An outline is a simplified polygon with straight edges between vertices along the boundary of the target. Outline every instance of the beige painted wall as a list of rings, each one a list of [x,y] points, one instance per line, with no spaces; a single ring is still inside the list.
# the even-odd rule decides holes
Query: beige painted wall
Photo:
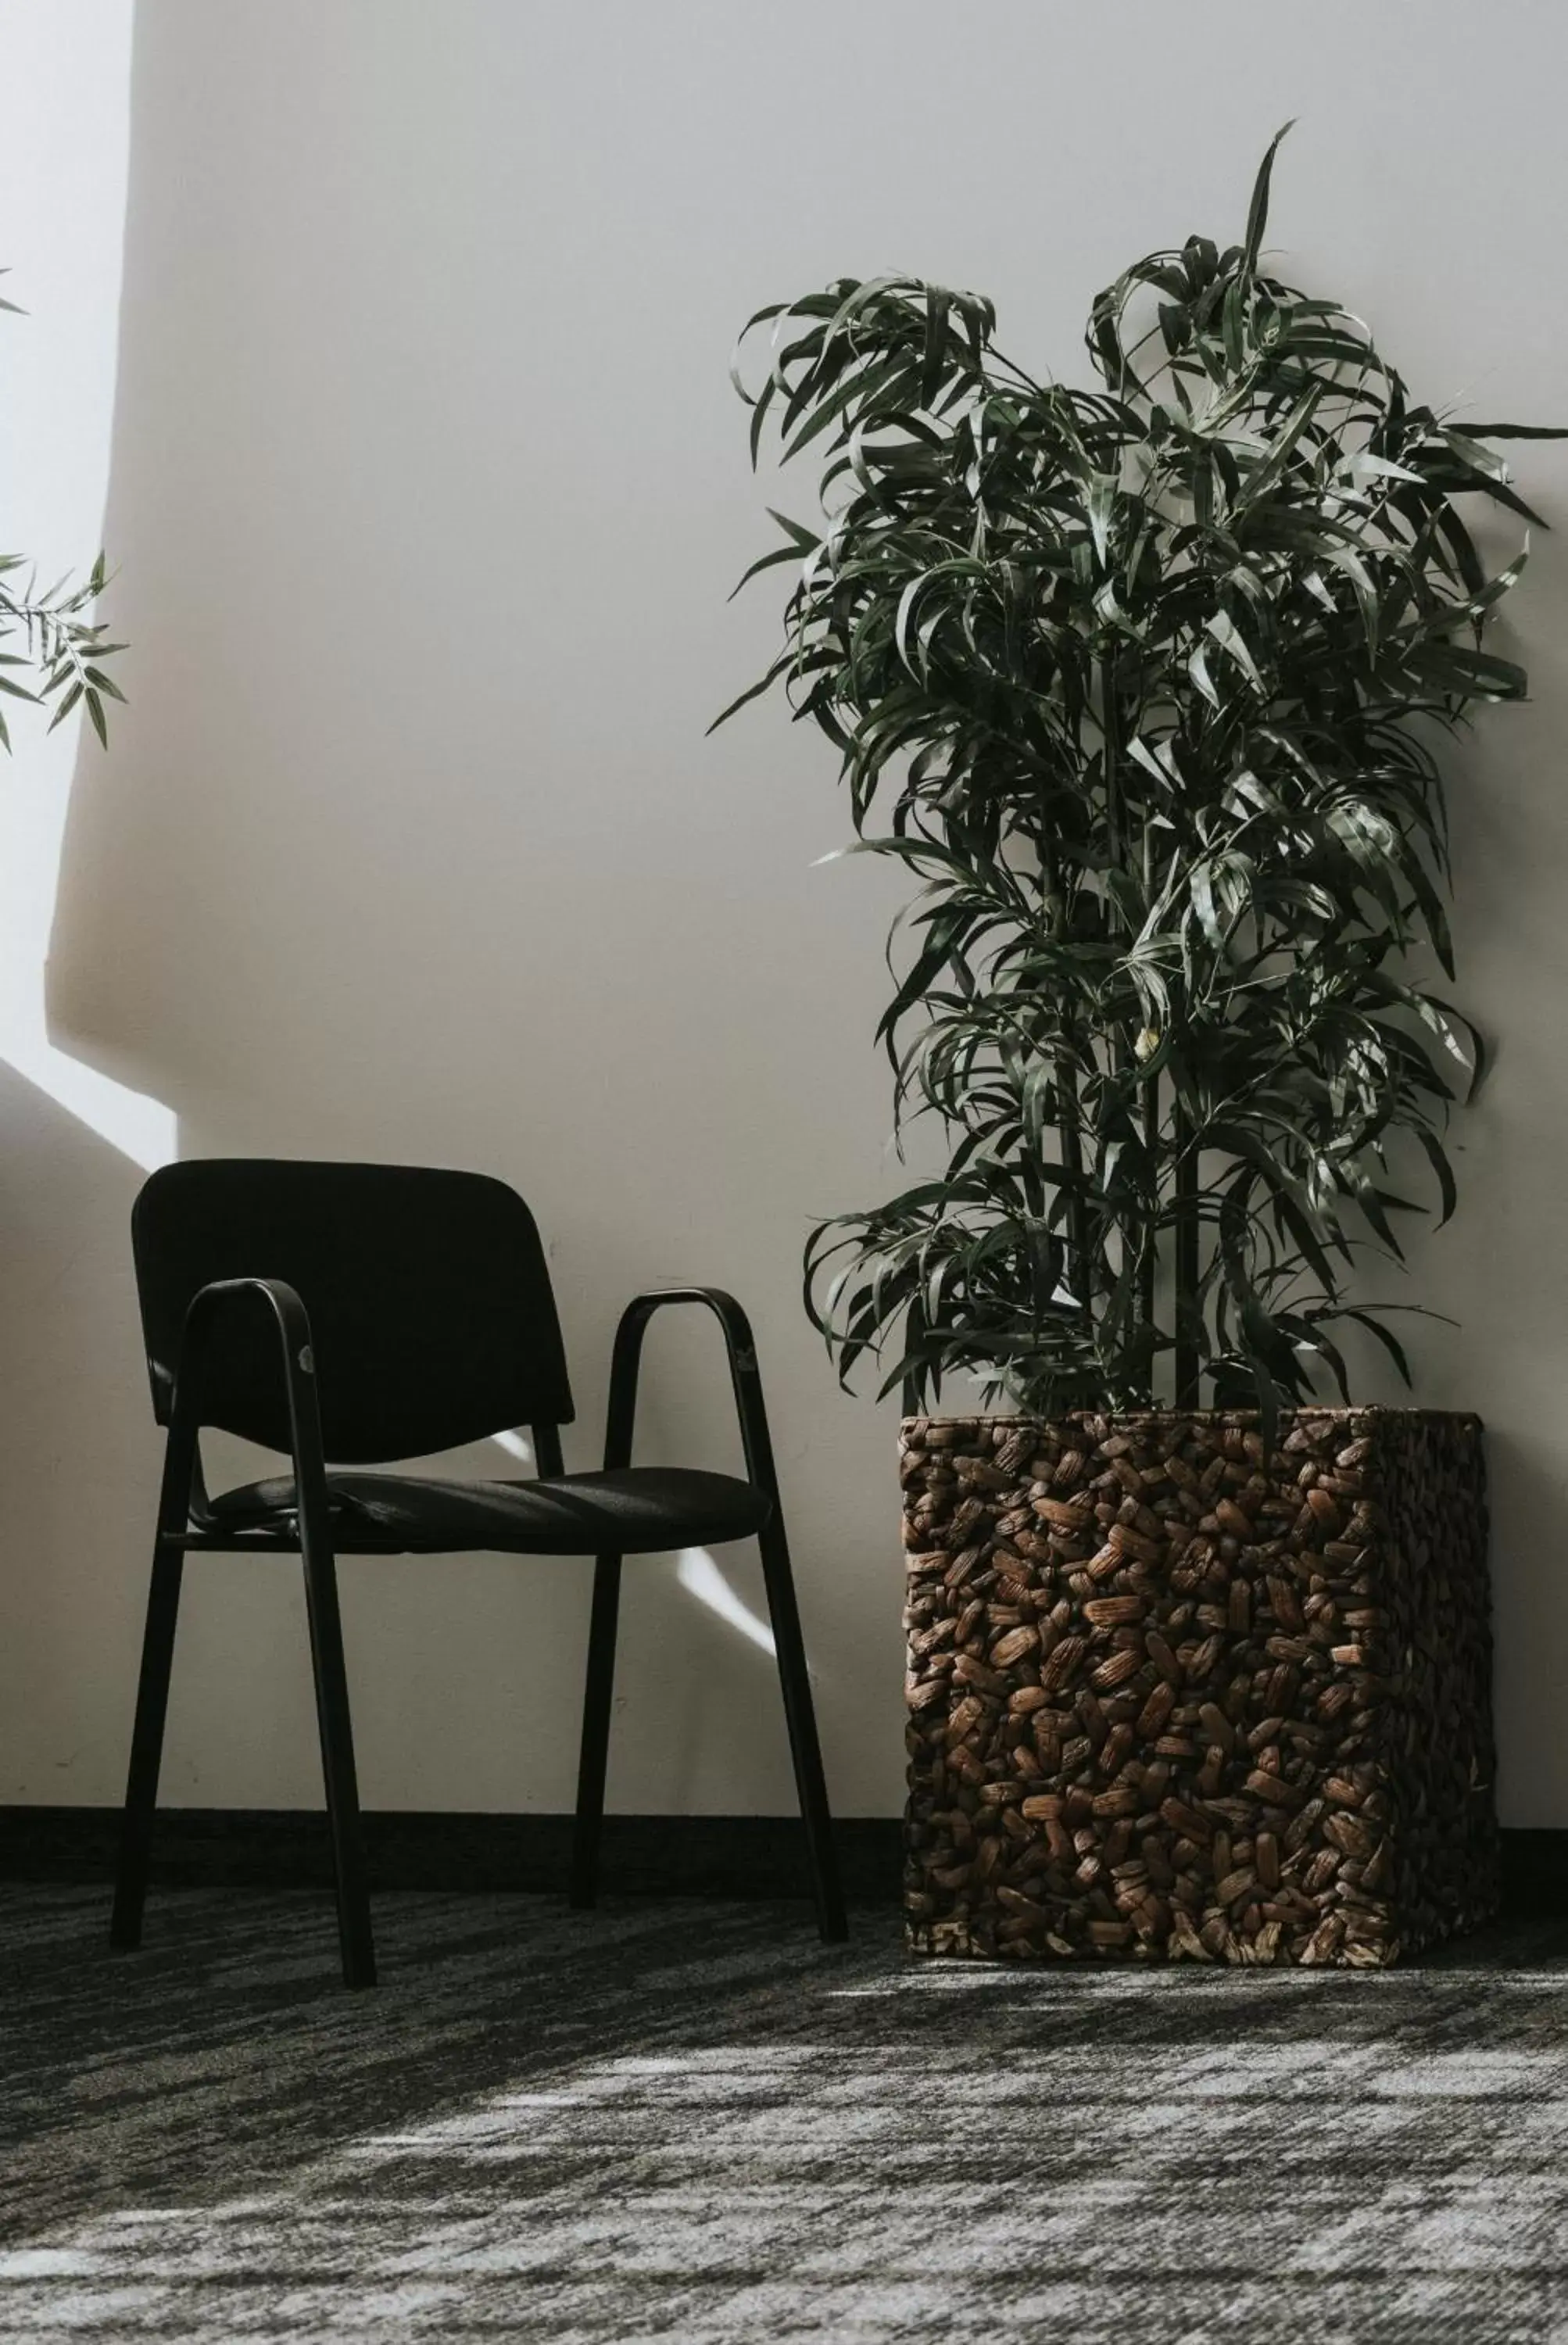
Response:
[[[765,707],[707,742],[708,717],[768,656],[778,596],[724,597],[766,529],[725,367],[747,311],[839,273],[901,267],[990,291],[1021,354],[1075,372],[1087,299],[1128,259],[1191,230],[1238,231],[1254,160],[1281,117],[1301,116],[1278,171],[1274,233],[1296,270],[1367,313],[1420,391],[1492,413],[1568,418],[1568,337],[1561,280],[1563,18],[1529,0],[1493,5],[1482,74],[1472,8],[1269,5],[801,0],[787,14],[742,0],[143,0],[136,12],[122,329],[106,523],[133,702],[108,760],[85,750],[71,786],[48,989],[53,1051],[14,1007],[1,1082],[0,1799],[106,1801],[119,1788],[156,1467],[123,1242],[140,1152],[313,1152],[473,1164],[524,1188],[552,1243],[583,1413],[569,1454],[592,1460],[615,1312],[637,1284],[693,1277],[732,1284],[754,1311],[774,1410],[835,1799],[846,1813],[892,1810],[901,1789],[891,1416],[841,1397],[796,1304],[799,1243],[811,1213],[871,1199],[885,1180],[886,1081],[871,1046],[892,877],[857,862],[813,868],[846,832],[827,751]],[[1421,1339],[1423,1397],[1480,1406],[1492,1426],[1504,1812],[1512,1822],[1568,1822],[1568,1741],[1557,1731],[1568,1623],[1560,1525],[1568,1477],[1568,1264],[1557,1233],[1568,1125],[1568,814],[1556,746],[1568,706],[1568,558],[1548,539],[1517,605],[1535,706],[1485,719],[1456,777],[1462,994],[1503,1045],[1491,1096],[1461,1135],[1462,1213],[1420,1256],[1419,1290],[1465,1324]],[[348,1566],[346,1607],[366,1798],[381,1805],[561,1808],[569,1798],[586,1587],[575,1566],[478,1559]],[[119,0],[61,0],[46,13],[0,5],[0,109],[61,112],[61,132],[4,167],[24,197],[31,376],[11,412],[52,419],[47,352],[78,400],[26,491],[26,525],[61,567],[95,537],[92,374],[113,304],[113,157],[72,173],[71,107],[116,119]],[[611,1800],[627,1808],[782,1811],[789,1780],[766,1658],[669,1560],[634,1574]],[[197,1570],[177,1672],[167,1794],[188,1802],[276,1805],[316,1799],[300,1606],[289,1572],[221,1562]],[[722,1383],[697,1329],[668,1333],[650,1358],[649,1454],[732,1457]],[[8,962],[15,1000],[38,986],[48,819],[68,787],[30,748],[16,759],[0,842],[35,910]],[[1527,489],[1560,515],[1568,459],[1550,448],[1521,458]],[[729,1555],[721,1579],[756,1609],[755,1565]]]

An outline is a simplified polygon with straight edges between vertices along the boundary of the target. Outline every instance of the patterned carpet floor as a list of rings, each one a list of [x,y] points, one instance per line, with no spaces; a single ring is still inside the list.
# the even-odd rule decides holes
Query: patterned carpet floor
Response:
[[[553,2345],[1029,2339],[1035,2345],[1568,2345],[1568,1928],[1516,1925],[1397,1973],[1323,1974],[1072,1968],[1041,1973],[908,1961],[891,1910],[861,1909],[849,1948],[820,1947],[800,1906],[626,1902],[578,1917],[538,1898],[411,1896],[378,1900],[383,1987],[353,1998],[334,1985],[330,1915],[320,1900],[222,1892],[156,1896],[142,1955],[109,1956],[99,1893],[14,1885],[0,1890],[0,2328],[4,2339],[311,2341],[553,2340]]]

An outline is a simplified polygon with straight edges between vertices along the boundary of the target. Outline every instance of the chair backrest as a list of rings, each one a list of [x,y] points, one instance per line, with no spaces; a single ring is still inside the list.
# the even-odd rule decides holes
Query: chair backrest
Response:
[[[311,1321],[325,1454],[331,1461],[360,1464],[426,1455],[524,1424],[563,1425],[574,1417],[561,1335],[543,1247],[532,1214],[516,1193],[487,1175],[433,1169],[299,1161],[211,1159],[183,1162],[157,1171],[141,1190],[133,1213],[133,1249],[156,1416],[168,1423],[186,1312],[197,1291],[215,1280],[249,1276],[277,1278],[299,1290]],[[262,1304],[234,1308],[216,1335],[202,1420],[273,1449],[288,1450],[289,1435],[276,1325]]]

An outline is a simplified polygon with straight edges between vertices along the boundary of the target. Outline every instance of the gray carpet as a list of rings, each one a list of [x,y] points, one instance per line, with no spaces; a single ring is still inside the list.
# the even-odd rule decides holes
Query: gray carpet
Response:
[[[406,1897],[378,1900],[384,1987],[351,1998],[332,1984],[330,1922],[320,1900],[203,1892],[155,1897],[143,1955],[115,1959],[103,1951],[104,1899],[73,1888],[0,1890],[0,2337],[184,2340],[554,2340],[554,2345],[992,2339],[1081,2345],[1321,2344],[1568,2345],[1568,1929],[1503,1929],[1418,1968],[1382,1974],[994,1969],[906,1961],[892,1912],[863,1909],[849,1949],[820,1948],[800,1907],[625,1903],[577,1918],[540,1899]]]

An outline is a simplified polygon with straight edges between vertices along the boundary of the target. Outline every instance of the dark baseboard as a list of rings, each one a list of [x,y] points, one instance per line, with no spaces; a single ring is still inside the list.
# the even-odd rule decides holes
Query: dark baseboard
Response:
[[[748,1898],[809,1896],[801,1825],[791,1817],[615,1815],[605,1818],[601,1876],[606,1891]],[[562,1814],[371,1812],[362,1818],[372,1888],[464,1892],[561,1890],[566,1881],[572,1819]],[[324,1812],[172,1809],[159,1811],[154,1843],[154,1879],[171,1886],[328,1887],[331,1881],[331,1846]],[[107,1808],[0,1805],[0,1879],[88,1883],[112,1878],[118,1832],[118,1812]],[[900,1894],[901,1826],[896,1818],[838,1819],[834,1830],[847,1895],[859,1901],[891,1901]]]
[[[1509,1828],[1501,1832],[1503,1909],[1511,1914],[1545,1918],[1568,1915],[1568,1828]]]
[[[606,1819],[602,1874],[606,1892],[741,1897],[806,1897],[809,1893],[799,1823],[790,1817],[615,1815]],[[566,1879],[571,1819],[558,1814],[368,1812],[363,1821],[372,1888],[460,1892],[559,1891]],[[169,1809],[159,1812],[154,1855],[155,1879],[172,1886],[328,1887],[332,1875],[325,1813],[318,1812]],[[89,1883],[111,1878],[119,1820],[113,1809],[68,1806],[0,1806],[0,1879]],[[1568,1829],[1508,1829],[1502,1833],[1504,1907],[1516,1916],[1568,1916]],[[900,1893],[902,1829],[897,1817],[840,1818],[834,1827],[847,1895],[859,1902],[891,1902]]]

